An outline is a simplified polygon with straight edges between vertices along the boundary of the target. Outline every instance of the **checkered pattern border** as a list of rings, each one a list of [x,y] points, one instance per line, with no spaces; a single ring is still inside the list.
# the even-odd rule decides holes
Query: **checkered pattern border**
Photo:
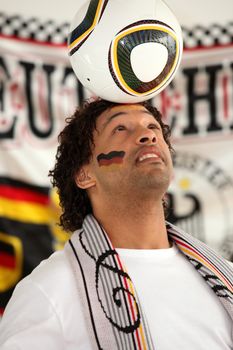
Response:
[[[185,27],[182,28],[184,44],[184,49],[188,49],[198,47],[203,47],[224,46],[233,44],[233,21],[228,23],[224,26],[219,24],[213,24],[207,27],[198,25],[190,29]]]
[[[18,15],[14,15],[10,16],[4,13],[0,12],[0,34],[9,37],[16,37],[20,39],[42,43],[59,44],[59,45],[66,44],[67,40],[67,36],[69,31],[69,23],[58,23],[52,20],[48,20],[44,21],[40,19],[35,17],[27,18],[26,19]]]
[[[18,15],[12,15],[10,16],[0,11],[0,35],[15,37],[26,40],[32,40],[41,43],[49,43],[55,45],[65,45],[67,41],[67,37],[69,30],[69,22],[58,23],[52,20],[43,21],[35,17],[27,18],[26,19]],[[223,26],[219,24],[213,24],[207,27],[199,25],[192,28],[183,27],[184,49],[188,49],[202,47],[224,46],[233,44],[233,21]]]

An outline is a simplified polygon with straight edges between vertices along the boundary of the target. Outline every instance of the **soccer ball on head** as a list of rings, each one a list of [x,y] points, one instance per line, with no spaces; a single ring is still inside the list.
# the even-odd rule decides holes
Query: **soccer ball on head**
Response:
[[[77,77],[82,84],[95,95],[107,100],[119,103],[137,103],[151,98],[162,91],[172,80],[177,70],[181,60],[183,44],[181,28],[175,16],[165,3],[161,0],[89,0],[79,9],[71,24],[71,31],[68,38],[69,52],[72,67]]]

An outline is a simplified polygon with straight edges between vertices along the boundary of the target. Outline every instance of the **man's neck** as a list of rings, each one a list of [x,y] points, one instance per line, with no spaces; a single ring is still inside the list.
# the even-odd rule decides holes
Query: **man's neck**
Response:
[[[131,203],[131,205],[123,206],[109,206],[101,209],[97,206],[97,210],[94,210],[94,215],[99,222],[103,227],[108,235],[112,243],[115,248],[142,249],[165,249],[170,247],[167,234],[163,208],[161,201],[156,204],[153,199],[152,203],[147,202],[142,204]]]

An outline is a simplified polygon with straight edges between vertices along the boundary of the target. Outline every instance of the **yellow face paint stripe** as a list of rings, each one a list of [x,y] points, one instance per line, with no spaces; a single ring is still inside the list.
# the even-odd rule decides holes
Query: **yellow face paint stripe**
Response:
[[[174,62],[170,70],[170,72],[172,72],[174,67],[177,65],[178,58],[180,53],[180,48],[179,43],[176,37],[173,32],[161,27],[162,26],[152,25],[148,25],[146,26],[141,26],[136,29],[135,28],[135,27],[125,31],[120,34],[116,38],[112,47],[112,52],[114,67],[117,76],[120,82],[126,91],[131,93],[134,95],[141,96],[149,94],[157,90],[170,78],[170,74],[167,75],[166,79],[162,81],[159,85],[152,89],[148,91],[143,93],[139,93],[130,88],[126,83],[122,75],[118,64],[117,53],[118,42],[125,36],[134,32],[140,31],[143,30],[157,30],[165,32],[172,36],[176,43],[177,48]]]
[[[103,165],[102,164],[101,169],[107,172],[110,172],[119,170],[123,165],[124,164],[112,164],[110,165]]]

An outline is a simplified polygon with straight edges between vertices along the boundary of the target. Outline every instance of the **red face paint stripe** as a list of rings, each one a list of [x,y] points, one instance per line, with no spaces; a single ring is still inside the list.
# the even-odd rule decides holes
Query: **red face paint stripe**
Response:
[[[99,165],[102,166],[106,166],[114,164],[121,164],[123,163],[123,159],[121,158],[116,158],[118,157],[111,159],[107,160],[109,159],[102,159],[99,161]]]

